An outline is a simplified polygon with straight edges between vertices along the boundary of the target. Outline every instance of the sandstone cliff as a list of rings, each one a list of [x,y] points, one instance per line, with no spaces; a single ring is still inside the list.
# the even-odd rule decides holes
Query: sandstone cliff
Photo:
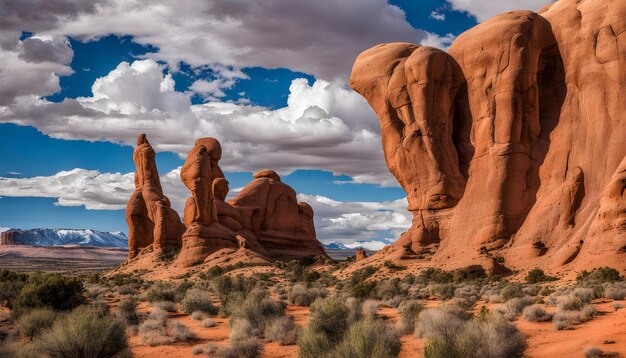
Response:
[[[610,264],[616,267],[626,267],[626,198],[625,187],[626,123],[624,119],[626,80],[626,3],[618,0],[561,0],[535,13],[528,11],[513,11],[495,17],[460,35],[447,52],[407,43],[382,44],[365,51],[357,58],[352,71],[350,86],[366,98],[380,119],[383,149],[389,169],[407,193],[408,209],[413,215],[413,226],[383,253],[433,250],[432,262],[458,267],[478,262],[493,268],[504,260],[505,267],[522,269],[537,266],[559,270],[565,267],[586,268]]]

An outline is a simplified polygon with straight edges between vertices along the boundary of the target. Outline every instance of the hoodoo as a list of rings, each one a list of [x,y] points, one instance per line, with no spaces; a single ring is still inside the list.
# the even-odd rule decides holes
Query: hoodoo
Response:
[[[407,193],[408,209],[413,215],[413,226],[392,246],[380,254],[410,250],[417,252],[429,248],[435,251],[432,261],[456,268],[477,262],[493,268],[496,258],[510,268],[523,269],[538,266],[555,269],[570,266],[586,268],[611,264],[616,267],[626,267],[626,187],[624,179],[626,147],[626,101],[622,98],[626,88],[626,46],[623,35],[626,29],[626,3],[618,0],[562,0],[535,13],[528,11],[514,11],[502,14],[482,23],[459,36],[447,53],[433,48],[405,43],[382,44],[367,50],[358,56],[352,71],[350,86],[364,96],[378,115],[381,126],[383,150],[389,169]]]
[[[298,202],[295,191],[281,180],[278,174],[271,170],[264,170],[254,174],[254,180],[243,188],[232,200],[226,201],[229,190],[228,183],[219,165],[222,153],[220,144],[215,138],[199,138],[191,149],[181,170],[180,178],[191,193],[184,206],[184,225],[170,204],[161,187],[155,160],[155,154],[145,135],[141,133],[133,156],[137,167],[135,176],[136,190],[129,200],[127,211],[127,220],[129,227],[129,259],[133,258],[151,247],[158,255],[167,250],[181,248],[174,264],[179,267],[188,267],[201,263],[210,255],[223,249],[244,249],[249,250],[267,259],[289,260],[326,254],[316,237],[313,219],[313,209],[306,203]]]

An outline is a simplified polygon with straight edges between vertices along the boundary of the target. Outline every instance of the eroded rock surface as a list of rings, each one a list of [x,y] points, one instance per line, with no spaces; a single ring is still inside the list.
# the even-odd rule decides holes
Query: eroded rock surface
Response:
[[[139,254],[141,250],[151,246],[158,253],[162,253],[167,250],[181,248],[181,237],[185,229],[176,211],[172,209],[169,199],[164,195],[161,185],[155,159],[155,152],[144,134],[139,134],[137,141],[137,146],[133,153],[133,159],[136,167],[135,178],[135,190],[128,202],[126,212],[126,219],[129,230],[128,240],[129,258],[133,258]]]
[[[528,11],[514,11],[502,14],[480,24],[459,36],[446,53],[432,48],[405,43],[382,44],[365,51],[357,58],[352,71],[350,86],[365,97],[380,118],[383,149],[389,169],[407,193],[408,208],[413,214],[413,225],[391,248],[399,250],[409,247],[416,252],[426,246],[438,244],[433,261],[459,267],[478,261],[493,267],[495,257],[503,257],[506,266],[520,268],[539,266],[557,268],[569,265],[585,268],[604,264],[599,257],[615,262],[617,267],[626,267],[623,161],[626,155],[626,100],[622,97],[626,89],[626,3],[618,0],[562,0],[535,13]]]

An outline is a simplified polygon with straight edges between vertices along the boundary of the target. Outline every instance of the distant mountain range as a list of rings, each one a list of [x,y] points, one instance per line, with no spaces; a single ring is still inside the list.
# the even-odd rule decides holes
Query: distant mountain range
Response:
[[[122,232],[105,232],[88,229],[38,229],[21,230],[19,229],[10,229],[5,231],[0,234],[0,244],[5,245],[9,244],[18,245],[51,246],[74,245],[104,247],[127,247],[128,240],[126,235]]]

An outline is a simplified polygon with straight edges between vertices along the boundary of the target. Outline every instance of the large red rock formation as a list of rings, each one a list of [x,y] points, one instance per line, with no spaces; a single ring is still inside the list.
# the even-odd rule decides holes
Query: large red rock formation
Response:
[[[297,201],[296,192],[289,186],[283,183],[276,172],[269,170],[263,170],[254,174],[254,180],[248,184],[228,203],[239,210],[242,215],[241,223],[244,229],[253,234],[257,241],[268,253],[272,257],[284,259],[299,258],[309,256],[324,255],[325,253],[321,243],[317,240],[313,220],[313,209],[306,203]],[[241,235],[245,237],[250,237],[250,235]]]
[[[255,252],[269,259],[290,259],[326,254],[315,235],[312,207],[305,203],[298,203],[293,189],[280,181],[280,177],[274,171],[266,170],[254,174],[254,180],[250,183],[233,199],[227,202],[226,198],[229,190],[228,183],[219,165],[221,157],[221,146],[215,138],[202,138],[197,140],[190,152],[181,170],[181,179],[191,193],[191,197],[187,200],[184,212],[184,221],[187,228],[182,238],[183,242],[181,251],[175,262],[177,266],[188,267],[202,262],[210,255],[222,249],[241,247]]]
[[[460,35],[447,52],[406,43],[394,43],[375,46],[359,55],[353,67],[350,86],[366,98],[380,119],[384,153],[389,168],[407,193],[408,208],[413,214],[413,225],[389,250],[402,250],[408,247],[417,252],[425,246],[439,244],[433,260],[459,266],[480,261],[490,265],[495,256],[504,256],[506,267],[521,268],[537,266],[559,268],[569,264],[581,268],[604,265],[609,261],[620,267],[626,266],[626,219],[624,189],[626,142],[625,108],[626,66],[626,3],[618,0],[562,0],[538,12],[512,11],[495,17]]]
[[[133,159],[136,167],[135,178],[135,190],[128,202],[126,212],[126,219],[129,229],[128,236],[129,258],[135,257],[141,250],[151,246],[159,254],[167,250],[181,247],[181,236],[185,229],[178,215],[170,206],[170,201],[163,193],[155,160],[155,152],[148,141],[145,134],[139,134],[137,141],[137,146],[133,154]]]

